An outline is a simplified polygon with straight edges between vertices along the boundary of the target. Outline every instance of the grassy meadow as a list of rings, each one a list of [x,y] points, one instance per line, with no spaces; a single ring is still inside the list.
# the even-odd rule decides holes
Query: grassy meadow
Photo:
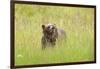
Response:
[[[94,59],[94,9],[92,8],[71,7],[53,6],[35,5],[21,4],[16,4],[15,7],[15,65],[28,65],[33,64],[31,65],[38,64],[43,64],[60,63],[78,62],[90,61],[93,61]],[[56,24],[57,27],[65,30],[67,35],[67,38],[64,38],[68,41],[61,43],[63,42],[57,42],[55,48],[53,48],[49,47],[44,50],[41,49],[41,45],[42,29],[41,25],[44,24],[48,24],[46,23],[51,23]]]

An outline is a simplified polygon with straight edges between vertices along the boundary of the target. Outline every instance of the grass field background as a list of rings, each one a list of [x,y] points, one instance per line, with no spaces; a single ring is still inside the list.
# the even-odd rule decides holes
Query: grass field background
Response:
[[[71,7],[64,7],[52,6],[34,5],[20,4],[16,4],[15,7],[15,65],[19,65],[40,64],[59,63],[79,62],[89,61],[93,61],[94,59],[94,9],[92,8]],[[41,25],[44,24],[48,24],[46,23],[51,23],[56,24],[57,27],[65,30],[67,35],[67,38],[64,38],[68,41],[62,43],[60,42],[56,43],[56,44],[55,48],[50,48],[50,47],[44,50],[41,49],[41,44],[42,30]]]

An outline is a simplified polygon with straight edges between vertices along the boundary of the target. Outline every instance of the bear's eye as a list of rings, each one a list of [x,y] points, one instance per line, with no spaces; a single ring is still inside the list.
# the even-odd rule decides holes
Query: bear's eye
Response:
[[[51,26],[48,26],[48,30],[50,27]]]

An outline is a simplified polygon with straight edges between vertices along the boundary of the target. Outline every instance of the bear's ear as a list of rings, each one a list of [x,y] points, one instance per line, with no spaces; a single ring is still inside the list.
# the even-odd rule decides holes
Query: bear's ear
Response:
[[[45,29],[45,25],[42,25],[42,29],[44,30]]]

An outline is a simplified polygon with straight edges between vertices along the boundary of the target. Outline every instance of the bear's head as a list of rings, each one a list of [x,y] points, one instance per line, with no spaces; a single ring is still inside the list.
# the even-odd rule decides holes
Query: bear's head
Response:
[[[56,24],[49,24],[45,25],[42,25],[43,33],[44,36],[47,40],[51,41],[56,40],[58,34],[57,33],[57,29],[55,25]]]

